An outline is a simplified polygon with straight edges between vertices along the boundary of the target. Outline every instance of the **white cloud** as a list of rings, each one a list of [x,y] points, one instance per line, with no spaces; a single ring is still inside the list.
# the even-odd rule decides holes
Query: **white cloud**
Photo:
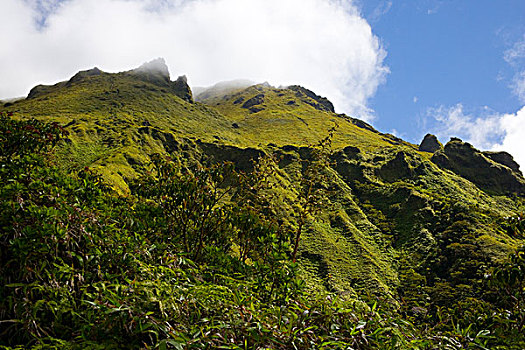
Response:
[[[509,114],[500,114],[493,111],[486,107],[476,116],[471,113],[465,112],[462,103],[451,107],[442,106],[435,108],[429,108],[425,119],[426,127],[442,141],[447,142],[450,137],[458,137],[472,144],[477,148],[482,150],[505,151],[511,154],[517,162],[525,168],[525,107],[522,107],[518,112]]]
[[[510,85],[512,91],[519,99],[521,103],[525,103],[525,70],[522,68],[525,63],[525,34],[522,39],[514,43],[512,47],[504,52],[504,60],[517,70],[514,75],[512,82]]]
[[[514,114],[506,114],[501,117],[500,124],[505,131],[505,135],[502,141],[492,146],[492,150],[506,151],[513,155],[515,160],[520,164],[522,171],[525,171],[525,106]]]
[[[513,79],[511,86],[513,93],[519,98],[520,102],[525,103],[525,70],[522,71],[518,73],[516,73]]]
[[[370,120],[373,112],[367,107],[367,102],[389,73],[383,62],[386,54],[366,21],[351,2],[339,0],[112,0],[103,3],[86,0],[1,0],[0,5],[1,20],[0,32],[4,33],[0,48],[0,98],[25,95],[31,87],[39,83],[48,84],[67,79],[79,70],[97,66],[106,71],[120,71],[134,68],[156,57],[165,57],[173,76],[187,74],[191,84],[195,86],[211,85],[219,81],[241,78],[262,82],[267,81],[274,85],[301,84],[332,100],[337,110]]]
[[[521,60],[525,58],[525,34],[522,39],[514,43],[513,47],[509,49],[504,52],[504,58],[509,64],[514,65],[518,63]]]
[[[465,112],[463,105],[459,103],[451,107],[442,106],[435,108],[429,108],[426,115],[431,118],[428,122],[431,124],[430,129],[441,139],[446,142],[449,137],[457,136],[473,144],[478,147],[486,149],[490,147],[493,143],[503,135],[503,131],[499,124],[500,116],[496,114],[490,115],[486,115],[483,117],[476,117],[471,114]]]
[[[372,12],[368,17],[371,22],[376,22],[378,21],[392,9],[393,3],[393,2],[389,0],[387,1],[382,1],[376,6]]]

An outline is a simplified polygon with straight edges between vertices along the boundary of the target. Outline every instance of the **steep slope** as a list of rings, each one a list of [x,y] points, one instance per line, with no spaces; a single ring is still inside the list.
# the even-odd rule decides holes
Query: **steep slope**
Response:
[[[333,140],[335,148],[351,145],[357,146],[367,150],[374,150],[382,147],[397,146],[403,146],[414,148],[414,146],[390,135],[380,133],[364,122],[344,115],[334,113],[332,104],[328,100],[317,95],[311,91],[299,86],[293,86],[286,88],[274,88],[267,84],[258,84],[245,89],[230,91],[223,95],[215,94],[207,98],[200,97],[200,102],[213,107],[232,120],[238,132],[253,146],[264,146],[271,143],[277,146],[292,145],[306,146],[314,144],[326,136],[329,129],[337,124],[337,129]]]
[[[147,171],[152,153],[168,154],[190,164],[233,160],[239,170],[250,171],[255,160],[264,155],[273,155],[275,159],[274,187],[268,192],[282,210],[276,214],[292,233],[297,231],[304,204],[300,187],[312,164],[317,164],[318,143],[335,127],[323,167],[311,181],[325,196],[325,204],[307,215],[297,255],[303,274],[310,287],[348,294],[363,290],[396,296],[400,287],[418,280],[413,292],[425,303],[425,295],[439,294],[440,283],[446,283],[454,290],[442,298],[441,306],[458,298],[479,296],[483,275],[523,241],[523,237],[511,237],[500,228],[504,218],[516,216],[522,208],[521,200],[501,194],[523,194],[523,176],[506,157],[484,155],[484,177],[499,178],[502,172],[515,179],[512,185],[479,181],[468,174],[476,173],[476,165],[468,165],[470,173],[461,171],[466,163],[454,155],[449,144],[434,154],[393,136],[379,132],[365,122],[334,112],[331,102],[302,87],[275,88],[266,84],[201,93],[196,103],[183,77],[171,82],[165,63],[158,59],[132,71],[112,74],[95,69],[78,73],[68,81],[51,86],[36,86],[26,99],[9,104],[0,109],[21,118],[28,117],[57,121],[70,132],[70,142],[61,146],[59,156],[64,168],[74,171],[89,165],[122,193],[128,193],[127,181]],[[476,150],[468,149],[471,154],[482,154]]]

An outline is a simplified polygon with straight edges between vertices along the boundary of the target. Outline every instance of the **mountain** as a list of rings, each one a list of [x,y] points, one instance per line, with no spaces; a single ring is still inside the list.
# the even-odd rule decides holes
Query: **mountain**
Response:
[[[74,173],[88,167],[97,173],[122,196],[130,196],[130,182],[149,172],[154,154],[170,155],[189,167],[229,161],[240,171],[251,173],[258,158],[272,156],[275,164],[272,186],[267,192],[278,209],[272,214],[294,233],[303,226],[297,251],[298,270],[309,290],[353,297],[368,293],[389,298],[396,304],[409,303],[423,307],[431,299],[434,306],[449,307],[455,303],[480,298],[485,288],[485,277],[493,267],[503,263],[524,241],[523,235],[511,233],[506,222],[524,210],[525,180],[517,164],[508,153],[483,152],[458,139],[452,139],[443,146],[435,136],[427,135],[420,145],[415,145],[389,134],[382,133],[363,121],[336,112],[328,99],[300,86],[276,88],[266,84],[252,85],[245,81],[220,84],[193,94],[184,76],[172,81],[164,61],[157,59],[131,71],[112,74],[95,68],[80,72],[67,81],[50,86],[36,85],[25,99],[4,104],[0,112],[13,114],[15,118],[57,122],[69,132],[69,138],[57,148],[57,164],[66,171]],[[313,189],[323,196],[320,204],[310,205],[300,188],[308,176]],[[321,165],[311,175],[314,164]]]

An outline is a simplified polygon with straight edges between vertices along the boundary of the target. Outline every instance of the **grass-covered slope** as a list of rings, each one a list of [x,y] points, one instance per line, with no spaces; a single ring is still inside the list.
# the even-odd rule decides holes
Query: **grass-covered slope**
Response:
[[[379,132],[366,123],[334,111],[329,101],[302,87],[275,88],[266,84],[222,90],[201,91],[195,103],[184,78],[171,81],[164,65],[158,61],[133,71],[114,74],[93,70],[81,72],[67,82],[33,89],[28,98],[0,107],[0,112],[12,113],[15,118],[33,118],[60,123],[69,133],[68,140],[57,148],[57,162],[63,171],[75,173],[87,166],[101,174],[104,180],[122,194],[134,196],[128,184],[149,171],[153,154],[171,155],[187,167],[231,160],[237,169],[249,173],[258,169],[253,162],[259,159],[269,172],[263,193],[272,205],[270,216],[279,223],[290,239],[290,254],[299,264],[299,270],[309,289],[339,294],[349,298],[365,293],[386,296],[410,315],[438,320],[438,309],[473,300],[496,304],[494,297],[487,294],[486,277],[523,243],[522,233],[515,229],[515,220],[523,210],[522,192],[525,179],[508,156],[483,154],[469,146],[462,147],[455,140],[433,153],[418,150],[418,146]],[[483,177],[476,176],[478,167],[483,170]]]
[[[172,151],[181,138],[201,139],[211,142],[216,134],[232,142],[237,142],[238,138],[229,121],[217,112],[201,105],[180,97],[174,85],[152,79],[149,72],[134,71],[112,74],[98,71],[98,74],[85,74],[79,73],[69,81],[46,87],[40,86],[34,89],[28,98],[8,106],[4,110],[14,112],[17,116],[34,117],[43,120],[54,120],[65,126],[70,133],[71,144],[62,148],[64,166],[79,169],[85,166],[93,167],[103,173],[110,183],[125,192],[127,188],[125,181],[137,176],[149,160],[149,155],[158,152]]]
[[[383,135],[376,131],[368,124],[341,114],[337,114],[332,111],[333,107],[329,101],[304,88],[297,86],[286,88],[274,88],[266,84],[260,84],[245,89],[229,91],[224,95],[213,95],[207,98],[200,97],[200,101],[207,105],[212,106],[235,123],[235,128],[245,139],[253,145],[265,146],[271,144],[278,146],[291,145],[306,146],[314,144],[326,136],[328,131],[334,124],[338,125],[333,141],[335,149],[349,145],[361,147],[367,151],[383,147],[403,145],[409,147],[413,146],[389,135]]]

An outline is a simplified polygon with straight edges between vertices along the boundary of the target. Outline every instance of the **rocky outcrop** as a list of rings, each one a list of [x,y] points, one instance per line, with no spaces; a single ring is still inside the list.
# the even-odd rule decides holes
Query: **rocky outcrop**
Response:
[[[148,62],[144,63],[139,67],[131,71],[132,74],[136,76],[145,81],[163,85],[170,83],[170,76],[168,68],[163,58],[158,58]]]
[[[188,102],[193,103],[194,101],[191,89],[187,83],[187,79],[186,76],[180,76],[177,80],[173,81],[170,80],[170,74],[167,66],[163,58],[159,58],[143,64],[138,68],[133,70],[128,73],[134,77],[145,82],[151,83],[168,89],[179,97]]]
[[[306,103],[319,110],[330,112],[335,112],[333,104],[326,98],[317,95],[313,92],[301,86],[297,85],[293,85],[288,87],[288,89],[296,92],[296,96],[301,99],[302,102]]]
[[[188,102],[193,103],[194,102],[191,89],[188,84],[186,76],[179,76],[178,79],[171,84],[172,90],[175,94],[184,100]]]
[[[509,167],[493,160],[480,151],[474,148],[471,144],[464,142],[456,138],[454,138],[445,145],[444,149],[435,153],[431,160],[435,164],[442,168],[450,170],[472,182],[482,189],[489,193],[501,195],[515,193],[525,195],[525,180],[522,175]]]
[[[419,151],[434,153],[444,148],[443,147],[443,146],[439,141],[435,135],[431,134],[427,134],[424,138],[419,146]]]
[[[243,103],[242,108],[249,109],[253,107],[254,106],[262,104],[264,101],[264,94],[259,94],[249,99]]]
[[[491,152],[485,151],[487,152],[483,152],[483,155],[498,163],[506,166],[518,173],[521,174],[520,167],[518,163],[514,161],[513,156],[506,152]]]

